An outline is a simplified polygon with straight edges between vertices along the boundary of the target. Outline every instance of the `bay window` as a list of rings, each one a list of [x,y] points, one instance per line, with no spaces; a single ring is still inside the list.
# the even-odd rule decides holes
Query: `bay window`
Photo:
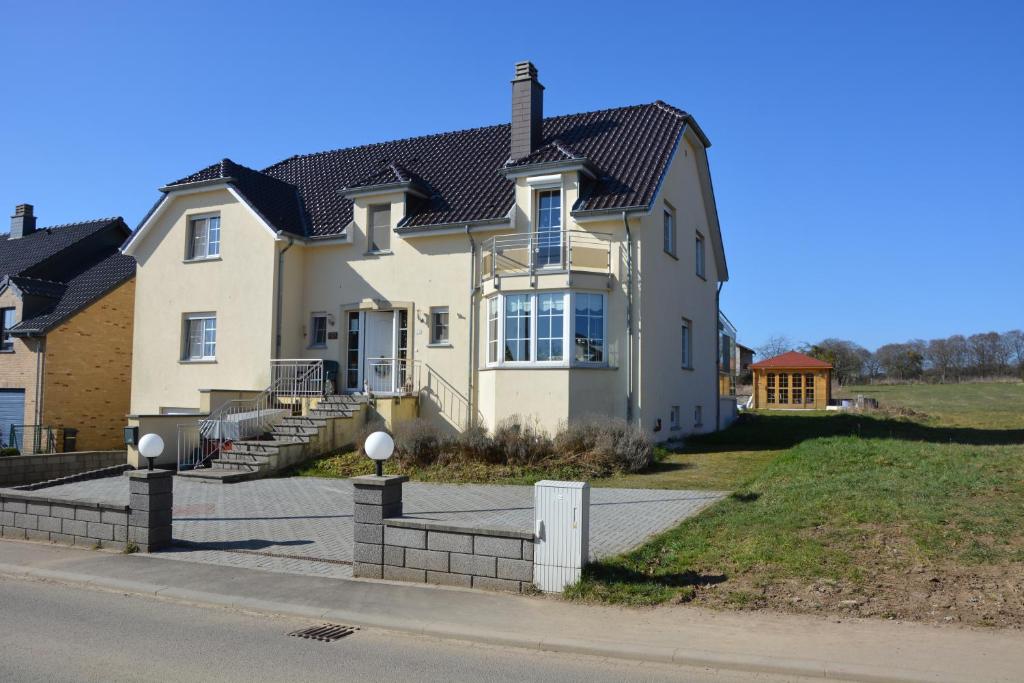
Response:
[[[486,305],[487,319],[487,364],[491,366],[547,366],[600,365],[607,364],[606,339],[606,295],[597,293],[540,292],[499,294],[489,299]],[[569,352],[570,342],[574,351]]]

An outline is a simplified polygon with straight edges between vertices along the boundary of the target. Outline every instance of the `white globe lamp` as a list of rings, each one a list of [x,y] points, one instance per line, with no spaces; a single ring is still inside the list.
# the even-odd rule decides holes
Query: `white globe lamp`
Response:
[[[139,454],[147,459],[148,463],[148,470],[154,470],[154,461],[163,453],[164,447],[164,443],[162,439],[158,434],[148,433],[141,437],[138,444],[138,450]]]
[[[369,435],[364,444],[364,449],[368,457],[375,462],[376,470],[376,476],[383,476],[383,465],[385,461],[391,457],[394,451],[394,442],[391,436],[385,432],[381,431],[377,431]]]

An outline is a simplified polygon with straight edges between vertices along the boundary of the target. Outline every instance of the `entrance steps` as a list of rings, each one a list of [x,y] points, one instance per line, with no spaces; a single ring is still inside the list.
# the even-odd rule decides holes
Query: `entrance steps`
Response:
[[[177,472],[180,477],[206,483],[229,483],[265,477],[304,461],[352,443],[364,422],[363,418],[367,407],[367,399],[363,394],[327,396],[321,399],[304,415],[285,417],[262,437],[229,442],[209,463],[209,467]]]

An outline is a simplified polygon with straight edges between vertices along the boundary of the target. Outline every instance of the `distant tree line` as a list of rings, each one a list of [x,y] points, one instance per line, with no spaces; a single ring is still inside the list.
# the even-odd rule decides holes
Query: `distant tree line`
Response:
[[[843,385],[883,380],[892,381],[906,381],[957,382],[977,378],[1024,377],[1024,330],[1012,330],[1004,333],[988,332],[967,336],[957,335],[928,341],[919,339],[900,343],[885,344],[872,352],[852,341],[833,338],[826,339],[814,344],[804,343],[798,344],[783,336],[773,337],[757,349],[758,357],[754,360],[763,360],[788,351],[796,350],[828,362],[834,366],[833,376]]]

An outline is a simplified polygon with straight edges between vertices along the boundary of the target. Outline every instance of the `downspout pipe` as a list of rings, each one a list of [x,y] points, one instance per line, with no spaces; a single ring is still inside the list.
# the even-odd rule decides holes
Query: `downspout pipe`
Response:
[[[275,314],[275,346],[274,359],[280,358],[281,354],[282,338],[281,326],[282,322],[284,272],[285,264],[285,253],[293,246],[295,241],[293,237],[288,237],[288,243],[281,251],[278,256],[276,309]],[[276,233],[279,240],[282,236],[282,231]]]
[[[720,281],[716,290],[716,312],[714,328],[717,336],[715,348],[718,350],[718,358],[716,362],[717,373],[715,379],[716,411],[716,429],[713,431],[718,431],[721,427],[720,412],[721,414],[721,373],[722,351],[721,347],[722,339],[722,335],[718,329],[719,322],[721,318],[720,307],[720,297],[721,291],[724,285],[724,281]]]
[[[467,366],[468,371],[467,410],[467,429],[475,426],[476,421],[474,405],[476,347],[475,346],[475,331],[477,320],[477,316],[475,312],[475,306],[477,289],[476,268],[476,246],[469,227],[468,223],[465,227],[465,233],[469,241],[470,248],[469,291],[469,336]]]
[[[632,423],[633,419],[634,380],[633,373],[633,348],[634,344],[633,321],[633,263],[632,258],[633,244],[627,211],[622,211],[622,218],[625,230],[626,242],[626,331],[627,335],[626,352],[626,371],[627,375],[626,400],[626,423]]]

